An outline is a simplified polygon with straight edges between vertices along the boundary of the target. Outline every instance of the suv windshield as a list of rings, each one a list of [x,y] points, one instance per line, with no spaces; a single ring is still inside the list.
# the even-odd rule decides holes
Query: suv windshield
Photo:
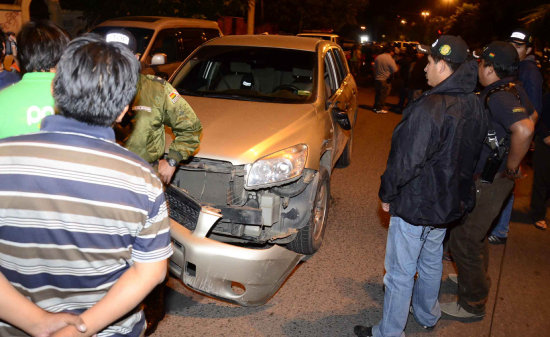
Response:
[[[235,46],[204,46],[196,51],[192,56],[182,67],[174,79],[172,84],[181,94],[230,99],[292,103],[302,103],[309,102],[314,99],[315,93],[316,56],[314,52],[278,48]]]
[[[105,36],[110,30],[115,29],[123,29],[127,30],[132,33],[136,40],[137,48],[136,53],[142,55],[150,42],[153,34],[154,30],[150,29],[129,27],[111,26],[100,26],[102,27],[97,27],[92,30],[92,32],[100,35]]]

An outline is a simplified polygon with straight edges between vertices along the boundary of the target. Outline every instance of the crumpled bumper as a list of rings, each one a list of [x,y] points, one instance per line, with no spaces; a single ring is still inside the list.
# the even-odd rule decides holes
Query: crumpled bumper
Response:
[[[266,249],[260,249],[246,248],[228,244],[206,238],[208,231],[221,216],[217,210],[207,207],[202,207],[199,217],[197,226],[193,232],[171,219],[171,234],[173,242],[174,253],[170,260],[170,271],[191,288],[208,295],[245,306],[254,306],[261,305],[267,302],[279,288],[289,274],[304,256],[276,245]]]

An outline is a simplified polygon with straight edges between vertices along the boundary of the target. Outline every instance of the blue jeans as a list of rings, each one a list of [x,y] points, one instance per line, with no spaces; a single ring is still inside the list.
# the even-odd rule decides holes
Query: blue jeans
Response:
[[[438,299],[442,273],[442,247],[446,229],[412,225],[400,218],[392,216],[390,220],[385,257],[385,265],[386,273],[384,279],[385,290],[383,310],[383,316],[379,324],[373,327],[373,336],[393,337],[403,336],[408,316],[412,298],[412,304],[415,320],[420,324],[426,326],[432,326],[436,324],[441,315]],[[415,283],[414,277],[418,271],[418,277]]]
[[[512,193],[507,202],[505,206],[502,210],[499,217],[496,225],[490,234],[498,237],[507,238],[509,230],[509,224],[511,219],[511,215],[513,208],[514,198],[514,194]]]

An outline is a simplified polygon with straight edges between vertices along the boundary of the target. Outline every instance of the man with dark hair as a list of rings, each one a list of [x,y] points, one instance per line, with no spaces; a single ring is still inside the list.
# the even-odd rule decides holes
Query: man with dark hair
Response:
[[[518,177],[519,165],[529,148],[533,133],[536,114],[525,92],[520,84],[514,82],[518,66],[518,55],[513,46],[506,42],[494,41],[483,50],[478,70],[479,82],[484,88],[480,96],[480,100],[487,110],[490,118],[489,131],[475,170],[477,198],[475,207],[460,224],[453,228],[450,233],[449,246],[458,271],[458,302],[441,303],[441,310],[448,315],[462,319],[480,320],[485,314],[485,305],[488,298],[490,283],[487,272],[488,264],[488,250],[486,237],[491,225],[499,213],[514,187],[514,179]]]
[[[131,110],[122,123],[125,130],[118,128],[117,136],[122,135],[118,140],[122,142],[124,146],[150,163],[155,164],[161,179],[165,184],[169,184],[180,161],[188,159],[198,147],[202,130],[201,124],[191,107],[168,82],[156,76],[141,74],[138,84],[138,90],[135,98],[131,105]],[[132,33],[124,29],[107,31],[106,40],[112,43],[122,43],[132,51],[136,53],[136,40]],[[174,140],[169,146],[167,155],[165,153],[165,126],[169,127],[174,136]]]
[[[386,248],[384,285],[385,289],[382,319],[374,327],[356,326],[353,330],[357,336],[402,336],[410,311],[418,323],[425,329],[433,329],[441,315],[438,299],[442,270],[442,248],[447,226],[461,218],[475,203],[473,172],[486,133],[487,119],[482,106],[473,92],[476,85],[476,62],[468,59],[468,47],[461,37],[443,35],[430,46],[419,46],[419,51],[428,54],[428,64],[425,68],[428,85],[434,87],[407,106],[403,113],[403,118],[394,131],[386,170],[382,176],[379,194],[383,210],[391,214]]]
[[[509,41],[518,53],[519,59],[518,78],[534,108],[539,114],[542,110],[542,85],[543,81],[542,76],[537,66],[535,58],[533,54],[533,40],[531,34],[526,30],[521,28],[513,31],[509,39]],[[514,194],[512,193],[503,209],[495,226],[488,237],[489,244],[506,244],[509,229],[509,225],[513,208],[514,198]],[[544,229],[547,227],[544,216],[536,215],[534,222],[535,228]],[[533,192],[536,193],[536,186],[534,185]],[[534,215],[542,212],[533,212]],[[541,144],[539,148],[546,145]]]
[[[4,68],[4,59],[6,55],[6,37],[3,31],[0,28],[0,90],[12,84],[17,83],[20,79],[19,75],[16,73]]]
[[[509,40],[518,53],[520,62],[518,72],[518,77],[536,111],[541,114],[543,109],[542,98],[543,77],[538,67],[534,54],[533,38],[529,31],[521,28],[513,31]],[[533,217],[533,222],[535,227],[542,230],[547,229],[547,224],[545,220],[546,184],[543,177],[549,160],[544,160],[545,156],[548,151],[548,145],[543,140],[548,134],[544,123],[539,123],[536,128],[535,145],[533,156],[539,159],[533,162],[533,168],[534,172],[531,205],[531,213]],[[508,225],[502,229],[507,233]]]
[[[383,53],[376,57],[374,63],[375,87],[375,100],[373,110],[376,113],[384,114],[389,112],[385,108],[385,101],[391,90],[391,83],[393,76],[393,74],[397,72],[398,67],[393,57],[394,53],[394,48],[388,45],[384,47]]]
[[[55,74],[55,67],[69,39],[66,33],[51,22],[45,21],[41,22],[27,22],[18,34],[18,56],[22,67],[25,72],[21,81],[0,92],[0,138],[39,131],[41,121],[45,116],[54,114],[54,100],[51,94],[51,84]]]
[[[126,47],[107,43],[102,37],[92,34],[77,38],[70,43],[59,61],[52,91],[60,114],[44,117],[41,132],[0,139],[0,223],[0,271],[16,289],[46,311],[79,313],[90,335],[100,331],[106,336],[140,336],[143,332],[145,321],[139,305],[143,298],[164,279],[167,271],[167,259],[172,253],[166,203],[162,184],[149,164],[133,153],[116,144],[112,124],[121,120],[135,94],[139,71],[139,62]],[[0,322],[0,336],[14,336],[22,334],[10,326]],[[60,331],[63,335],[76,334],[75,327],[69,326]]]

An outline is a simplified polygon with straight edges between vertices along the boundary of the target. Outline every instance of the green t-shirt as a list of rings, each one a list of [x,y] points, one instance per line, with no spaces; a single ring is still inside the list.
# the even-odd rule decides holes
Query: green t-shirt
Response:
[[[40,130],[41,121],[45,116],[54,114],[54,101],[51,91],[51,86],[55,73],[45,72],[32,72],[24,75],[21,81],[0,91],[0,138],[35,132]]]

